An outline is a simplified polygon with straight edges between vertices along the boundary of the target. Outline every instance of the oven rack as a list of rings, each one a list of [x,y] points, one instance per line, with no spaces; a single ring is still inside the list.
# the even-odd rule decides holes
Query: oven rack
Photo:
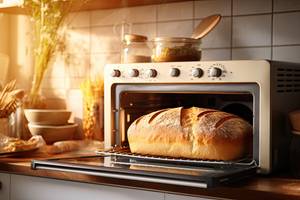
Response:
[[[205,166],[209,167],[226,166],[257,166],[256,161],[249,157],[244,158],[237,160],[228,161],[206,160],[193,159],[183,158],[165,157],[163,156],[143,155],[141,154],[131,153],[129,148],[122,148],[118,147],[120,148],[115,148],[108,150],[99,150],[96,152],[98,155],[107,156],[115,156],[117,157],[130,159],[130,162],[136,163],[137,162],[143,162],[141,163],[149,162],[170,164],[183,165],[202,167]]]

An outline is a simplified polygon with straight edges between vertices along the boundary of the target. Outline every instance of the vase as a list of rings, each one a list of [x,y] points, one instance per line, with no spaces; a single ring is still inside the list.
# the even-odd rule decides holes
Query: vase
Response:
[[[83,110],[83,133],[84,139],[88,139],[103,141],[104,137],[104,119],[103,114],[104,116],[103,110],[104,112],[103,106],[104,108],[103,102],[103,98],[102,96],[98,96],[98,98],[96,98],[92,101],[93,102],[84,100]]]
[[[16,135],[16,137],[26,140],[30,139],[32,136],[29,130],[28,125],[28,121],[25,116],[24,111],[24,109],[41,109],[46,108],[45,98],[43,96],[39,95],[34,98],[36,99],[30,99],[33,98],[29,96],[25,96],[23,100],[18,106],[16,111],[14,114],[14,119],[15,123],[14,128],[14,135]]]
[[[17,131],[16,111],[10,115],[9,116],[4,118],[0,118],[0,134],[2,134],[11,137],[20,138],[20,137]]]

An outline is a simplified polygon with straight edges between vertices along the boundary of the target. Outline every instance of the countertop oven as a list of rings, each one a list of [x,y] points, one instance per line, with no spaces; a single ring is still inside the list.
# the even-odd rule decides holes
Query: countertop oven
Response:
[[[215,61],[152,63],[120,64],[111,64],[105,67],[105,150],[97,152],[96,157],[83,159],[80,163],[70,160],[32,161],[33,169],[47,169],[71,171],[109,177],[189,186],[200,187],[212,187],[217,185],[239,180],[257,173],[267,174],[284,167],[288,163],[287,158],[289,141],[288,126],[286,115],[289,111],[299,107],[300,97],[300,65],[296,64],[261,60],[262,61],[243,60],[245,61]],[[134,120],[143,115],[163,108],[182,107],[191,107],[193,106],[217,109],[238,115],[253,125],[253,150],[250,156],[237,160],[224,162],[207,160],[197,160],[132,154],[128,148],[127,129]],[[88,159],[98,159],[98,164],[91,164]],[[288,98],[289,104],[285,103]]]

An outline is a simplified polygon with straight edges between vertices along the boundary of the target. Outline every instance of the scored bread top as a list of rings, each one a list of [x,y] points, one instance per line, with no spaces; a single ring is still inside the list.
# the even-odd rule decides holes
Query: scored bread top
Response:
[[[134,122],[130,127],[130,129],[135,129],[140,123],[144,127],[150,126],[155,129],[162,126],[169,128],[181,128],[185,132],[189,132],[193,130],[196,132],[204,134],[213,134],[217,130],[225,137],[229,137],[236,138],[241,131],[234,131],[241,128],[241,126],[249,125],[248,129],[252,127],[250,124],[241,118],[235,115],[228,113],[212,109],[193,107],[185,109],[182,106],[177,108],[169,108],[156,111],[146,115],[142,116],[136,120]],[[132,131],[128,130],[128,134]]]

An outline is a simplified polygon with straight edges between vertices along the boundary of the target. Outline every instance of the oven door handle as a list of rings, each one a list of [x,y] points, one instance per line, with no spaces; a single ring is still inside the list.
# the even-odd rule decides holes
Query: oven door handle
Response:
[[[101,171],[97,171],[90,169],[78,169],[70,167],[64,166],[65,167],[57,166],[56,166],[52,164],[48,164],[47,162],[37,161],[33,161],[32,164],[32,169],[39,170],[37,169],[47,170],[51,170],[64,172],[77,173],[89,175],[105,177],[110,178],[123,179],[130,180],[147,182],[160,183],[175,185],[187,186],[194,187],[202,188],[206,188],[208,187],[207,183],[203,182],[188,181],[171,179],[146,176],[138,175],[130,175],[118,173],[114,173]]]

